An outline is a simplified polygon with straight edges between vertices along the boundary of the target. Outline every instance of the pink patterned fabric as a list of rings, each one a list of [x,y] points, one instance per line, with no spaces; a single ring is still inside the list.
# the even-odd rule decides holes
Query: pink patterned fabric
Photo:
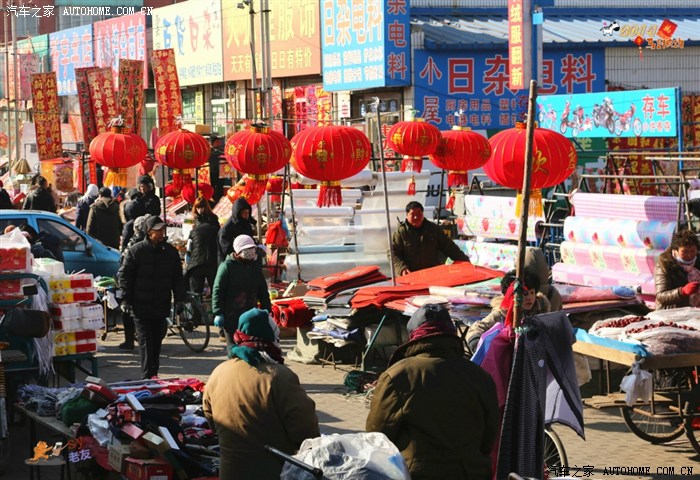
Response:
[[[609,270],[600,270],[590,267],[560,263],[556,263],[552,268],[552,278],[554,282],[578,285],[597,287],[622,286],[635,287],[640,286],[642,294],[655,294],[655,286],[653,274],[641,274],[637,275],[629,273]]]
[[[678,215],[678,197],[668,197],[641,195],[617,195],[597,193],[577,192],[571,196],[571,201],[574,206],[576,216],[636,220],[658,220],[676,222]],[[611,201],[616,206],[611,209]]]
[[[634,274],[653,274],[657,259],[663,250],[658,249],[632,248],[571,242],[565,241],[560,245],[561,259],[562,263],[574,265],[594,267],[599,270],[612,270]]]

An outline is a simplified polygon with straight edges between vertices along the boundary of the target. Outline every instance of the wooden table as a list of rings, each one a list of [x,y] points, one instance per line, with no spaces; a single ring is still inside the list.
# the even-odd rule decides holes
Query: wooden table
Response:
[[[67,441],[75,438],[73,431],[66,426],[62,421],[54,417],[48,416],[42,416],[35,412],[27,409],[22,405],[18,404],[14,406],[16,411],[21,413],[29,420],[30,434],[29,454],[27,458],[32,458],[34,453],[34,447],[40,439],[37,438],[36,428],[38,424],[47,429],[50,430],[51,434],[59,436],[64,443]],[[68,456],[68,449],[62,449],[64,463],[61,466],[61,479],[63,479],[66,472],[68,473],[68,478],[70,478],[70,474]],[[41,478],[40,468],[42,464],[30,465],[30,479],[33,479],[35,470],[37,474],[37,478]],[[41,439],[50,445],[53,442]]]

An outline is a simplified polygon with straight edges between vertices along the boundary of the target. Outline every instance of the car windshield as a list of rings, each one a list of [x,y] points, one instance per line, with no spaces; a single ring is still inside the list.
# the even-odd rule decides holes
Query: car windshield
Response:
[[[61,243],[63,251],[86,251],[86,246],[83,237],[69,227],[59,222],[49,219],[37,218],[37,223],[40,232],[46,232],[58,238]]]

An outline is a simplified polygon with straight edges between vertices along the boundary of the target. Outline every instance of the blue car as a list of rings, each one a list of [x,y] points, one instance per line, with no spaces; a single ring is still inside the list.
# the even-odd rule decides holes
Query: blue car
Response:
[[[106,246],[61,217],[59,215],[43,211],[27,210],[0,210],[0,234],[9,224],[19,227],[24,224],[28,224],[38,232],[48,232],[61,240],[65,271],[69,273],[81,271],[92,273],[94,277],[101,276],[115,277],[119,268],[120,260],[120,252],[113,248]]]

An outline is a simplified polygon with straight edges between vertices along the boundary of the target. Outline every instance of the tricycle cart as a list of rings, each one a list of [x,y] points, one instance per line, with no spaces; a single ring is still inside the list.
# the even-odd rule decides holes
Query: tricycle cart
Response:
[[[700,352],[645,356],[607,346],[578,340],[573,346],[574,352],[598,359],[632,368],[636,363],[640,369],[650,371],[653,379],[653,393],[649,402],[636,401],[632,406],[627,405],[624,393],[611,393],[586,399],[583,403],[595,408],[619,408],[626,425],[636,436],[655,444],[668,442],[678,438],[685,433],[696,452],[700,453],[700,387],[698,383],[698,366],[700,366]],[[608,377],[608,393],[610,388]]]

